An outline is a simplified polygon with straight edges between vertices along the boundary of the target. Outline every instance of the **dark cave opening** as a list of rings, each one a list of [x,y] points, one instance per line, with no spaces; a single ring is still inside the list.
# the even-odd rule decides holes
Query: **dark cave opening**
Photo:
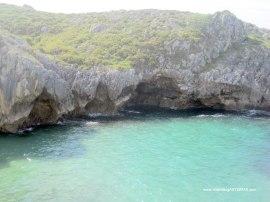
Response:
[[[205,108],[205,105],[194,95],[184,91],[181,91],[178,86],[176,81],[172,78],[161,76],[163,77],[157,76],[149,80],[139,83],[131,99],[125,106],[126,107],[148,106],[166,108],[176,109],[199,108]]]
[[[39,97],[37,98],[29,115],[28,120],[27,122],[32,125],[38,125],[51,124],[56,122],[58,118],[58,114],[57,111],[58,111],[56,102],[51,97],[46,91],[43,91]]]

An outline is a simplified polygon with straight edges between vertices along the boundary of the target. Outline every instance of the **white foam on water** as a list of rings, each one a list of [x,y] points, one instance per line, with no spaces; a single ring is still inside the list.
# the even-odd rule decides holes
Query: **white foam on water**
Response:
[[[19,130],[18,133],[21,134],[25,132],[31,132],[35,129],[33,127],[29,127],[29,128]]]
[[[133,110],[127,110],[128,113],[138,114],[142,113],[141,112]]]
[[[98,122],[93,121],[89,121],[84,124],[89,127],[91,126],[98,125],[100,123]]]
[[[91,117],[95,118],[96,117],[104,116],[104,114],[100,113],[89,113],[88,116]]]
[[[247,112],[247,116],[255,116],[259,115],[266,116],[270,116],[270,112],[261,110],[248,110]]]
[[[215,117],[213,118],[225,117],[225,115],[223,114],[216,114],[210,115],[203,114],[195,116],[198,117]]]
[[[208,117],[210,115],[200,114],[202,115],[198,115],[195,117]]]
[[[216,117],[214,118],[223,117],[226,115],[222,114],[213,114],[215,115],[211,115],[211,117]]]

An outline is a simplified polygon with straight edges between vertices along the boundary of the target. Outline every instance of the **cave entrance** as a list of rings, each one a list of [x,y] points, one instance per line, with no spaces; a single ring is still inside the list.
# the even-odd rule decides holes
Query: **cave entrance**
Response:
[[[29,123],[32,125],[36,125],[40,124],[41,125],[54,123],[57,121],[58,117],[57,109],[57,105],[56,103],[50,95],[45,91],[44,90],[38,98],[37,98],[31,111],[29,115]]]
[[[133,97],[128,105],[132,106],[149,106],[166,107],[175,103],[178,99],[178,98],[182,96],[182,92],[179,89],[176,83],[172,78],[166,77],[162,77],[156,76],[158,77],[154,77],[150,80],[139,83],[136,89]]]
[[[139,83],[136,89],[133,97],[129,103],[124,107],[157,107],[175,109],[180,109],[201,108],[205,108],[205,106],[198,100],[194,94],[183,91],[180,89],[176,81],[172,78],[164,76],[155,76],[149,80]]]

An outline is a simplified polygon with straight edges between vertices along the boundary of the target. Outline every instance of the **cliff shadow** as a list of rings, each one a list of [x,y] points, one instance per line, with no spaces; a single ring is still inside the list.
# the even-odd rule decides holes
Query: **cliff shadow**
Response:
[[[82,143],[83,139],[90,136],[94,136],[95,130],[91,128],[82,127],[79,132],[75,127],[82,123],[69,122],[62,125],[56,125],[37,127],[32,131],[19,134],[6,134],[0,135],[0,169],[3,168],[8,167],[12,161],[21,160],[41,159],[48,160],[52,159],[55,160],[61,160],[69,158],[80,157],[84,155],[86,151],[86,149]]]

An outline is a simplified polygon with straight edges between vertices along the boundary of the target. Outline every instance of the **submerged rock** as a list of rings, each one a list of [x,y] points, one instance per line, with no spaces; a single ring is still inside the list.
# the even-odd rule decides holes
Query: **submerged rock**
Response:
[[[196,42],[188,40],[169,40],[164,45],[164,51],[157,56],[159,62],[157,67],[148,67],[146,62],[138,63],[132,69],[122,70],[117,70],[106,68],[94,68],[87,70],[81,70],[57,64],[46,56],[33,50],[27,42],[7,32],[0,32],[0,132],[14,132],[31,126],[57,123],[60,117],[85,116],[92,114],[115,114],[119,109],[132,106],[154,106],[175,109],[202,108],[206,107],[230,110],[254,109],[270,111],[270,49],[247,38],[248,30],[246,24],[227,11],[215,14],[206,30],[204,30],[204,37]]]

